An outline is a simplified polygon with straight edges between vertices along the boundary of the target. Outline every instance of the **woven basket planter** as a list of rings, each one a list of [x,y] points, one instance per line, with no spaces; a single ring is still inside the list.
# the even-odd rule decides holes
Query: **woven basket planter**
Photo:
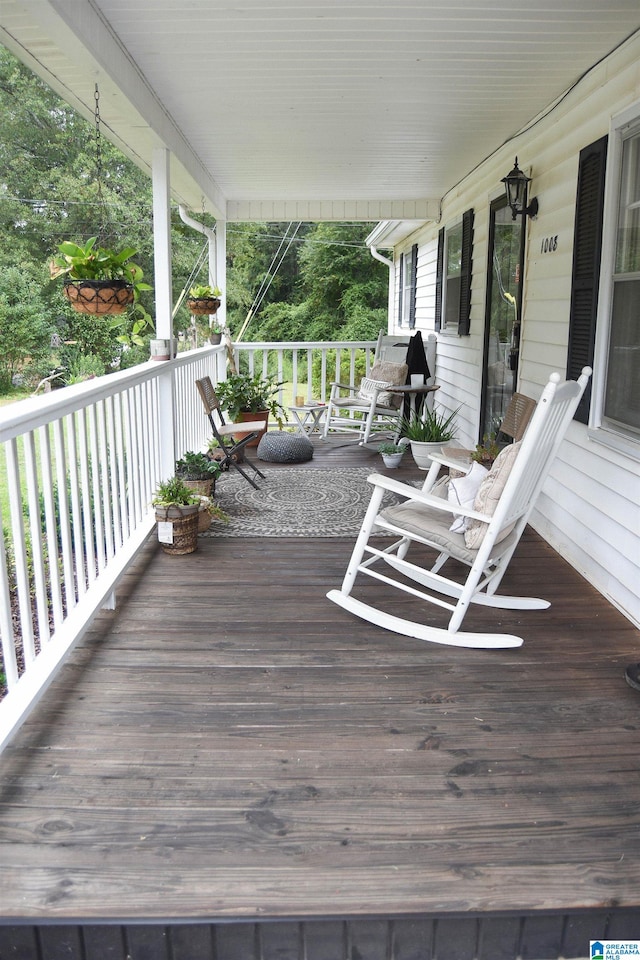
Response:
[[[163,551],[168,554],[177,556],[189,554],[195,551],[198,545],[198,532],[200,504],[165,507],[155,506],[156,522],[168,522],[172,524],[173,539],[171,543],[160,542]]]
[[[101,281],[85,280],[83,281],[65,281],[63,289],[64,295],[74,310],[82,313],[96,315],[118,315],[124,313],[134,301],[134,293],[132,285],[123,280],[107,280]]]
[[[201,480],[189,480],[183,479],[184,485],[194,493],[200,496],[204,496],[208,497],[213,496],[215,489],[215,478],[211,479]]]
[[[221,299],[210,297],[212,298],[188,298],[187,303],[188,308],[191,314],[196,315],[210,315],[216,313],[221,304]]]

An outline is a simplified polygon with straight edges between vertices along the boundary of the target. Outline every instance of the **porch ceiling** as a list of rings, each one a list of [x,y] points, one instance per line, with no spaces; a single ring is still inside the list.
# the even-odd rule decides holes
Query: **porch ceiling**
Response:
[[[88,117],[93,115],[95,81],[100,85],[104,131],[144,168],[150,169],[152,147],[164,144],[173,152],[172,178],[175,197],[200,210],[204,193],[208,210],[231,219],[426,219],[437,215],[439,199],[492,151],[536,118],[598,61],[640,27],[640,8],[635,0],[501,0],[260,0],[0,0],[0,39]]]

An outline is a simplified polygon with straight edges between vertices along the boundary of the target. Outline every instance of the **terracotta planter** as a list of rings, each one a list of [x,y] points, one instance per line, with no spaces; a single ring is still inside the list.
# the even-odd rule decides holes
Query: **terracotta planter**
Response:
[[[201,504],[198,514],[198,533],[204,533],[211,527],[212,519],[208,509]]]
[[[188,298],[187,305],[189,310],[192,315],[210,315],[216,313],[221,304],[221,300],[217,298],[212,297],[208,298]]]
[[[156,506],[155,511],[156,521],[160,524],[170,524],[172,530],[168,531],[163,527],[158,527],[158,539],[164,552],[173,555],[185,555],[194,552],[198,547],[199,504],[164,507]],[[171,539],[163,539],[168,532]]]
[[[269,411],[265,410],[262,411],[241,413],[236,422],[252,422],[257,421],[264,422],[264,427],[253,440],[249,442],[246,446],[251,447],[257,447],[261,438],[267,431],[268,427]],[[236,434],[233,439],[240,440],[246,434]]]
[[[132,285],[127,283],[123,280],[84,280],[82,281],[65,281],[63,292],[73,309],[82,313],[96,315],[116,315],[124,313],[134,301],[134,294]]]

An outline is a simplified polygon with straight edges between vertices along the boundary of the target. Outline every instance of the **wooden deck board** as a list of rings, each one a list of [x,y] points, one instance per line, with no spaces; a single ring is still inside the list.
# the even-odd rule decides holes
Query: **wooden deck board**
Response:
[[[341,539],[203,540],[192,557],[167,557],[151,542],[123,581],[117,612],[102,614],[0,761],[0,910],[4,921],[167,921],[402,916],[484,914],[498,923],[537,911],[601,911],[640,907],[640,741],[639,696],[623,682],[624,665],[639,658],[638,632],[532,532],[527,533],[505,582],[505,590],[522,591],[532,581],[553,606],[546,612],[500,614],[503,629],[523,631],[525,645],[509,652],[456,650],[398,637],[357,620],[326,600],[325,591],[340,584],[352,543]],[[476,625],[491,624],[492,613],[480,610],[472,614]],[[387,589],[376,584],[363,587],[363,595],[380,597]],[[402,609],[414,601],[392,599]]]

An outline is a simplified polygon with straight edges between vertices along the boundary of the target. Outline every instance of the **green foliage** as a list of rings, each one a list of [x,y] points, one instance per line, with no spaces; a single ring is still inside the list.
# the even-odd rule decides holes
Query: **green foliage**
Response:
[[[379,453],[388,455],[399,454],[403,454],[405,451],[405,445],[403,444],[399,445],[393,442],[389,441],[381,444],[377,448]]]
[[[163,507],[174,506],[185,506],[199,504],[200,500],[199,496],[195,494],[186,486],[181,478],[175,476],[167,480],[160,482],[157,487],[152,502],[153,505]]]
[[[73,364],[66,375],[64,375],[64,380],[67,385],[81,382],[96,377],[103,376],[106,372],[105,366],[100,357],[89,354],[87,355],[79,355],[75,357]]]
[[[479,463],[492,462],[497,458],[501,448],[497,441],[495,433],[484,434],[482,442],[478,444],[472,453],[471,458]]]
[[[99,358],[107,370],[115,367],[119,359],[122,349],[112,332],[112,317],[84,314],[71,311],[61,324],[63,344],[60,349],[60,363],[68,370],[72,370],[84,355],[92,355]]]
[[[52,280],[64,275],[71,280],[123,280],[133,286],[142,278],[142,269],[130,260],[137,252],[135,248],[127,247],[118,252],[95,245],[98,237],[91,237],[84,245],[69,241],[63,241],[59,246],[59,252],[50,263],[50,276]]]
[[[181,459],[177,460],[175,466],[176,476],[184,480],[207,480],[214,479],[220,474],[221,470],[219,463],[209,458],[206,454],[192,451],[187,451]]]
[[[47,308],[40,295],[40,286],[35,278],[13,266],[2,271],[0,286],[0,392],[5,393],[11,389],[13,378],[19,376],[27,380],[36,378],[40,367],[51,353],[51,337],[53,332]]]
[[[189,293],[189,297],[193,299],[218,299],[221,295],[221,291],[218,286],[202,285],[191,286]]]
[[[450,414],[440,413],[434,408],[433,410],[425,409],[420,417],[412,416],[410,420],[403,419],[401,429],[401,435],[411,441],[424,442],[448,442],[454,438],[456,430],[456,418],[459,408]]]
[[[258,374],[251,376],[247,374],[236,374],[230,376],[224,381],[218,384],[216,391],[222,407],[227,410],[232,420],[238,420],[241,413],[255,413],[266,410],[280,422],[284,412],[282,407],[276,398],[280,385],[273,377],[264,378]]]

